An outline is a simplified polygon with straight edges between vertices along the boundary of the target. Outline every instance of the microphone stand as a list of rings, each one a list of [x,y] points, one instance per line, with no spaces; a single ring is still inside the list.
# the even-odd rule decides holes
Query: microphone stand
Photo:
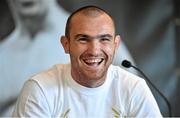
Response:
[[[150,84],[161,96],[165,101],[168,106],[169,113],[169,117],[172,117],[171,106],[167,98],[161,93],[159,89],[157,89],[157,88],[148,78],[140,69],[132,65],[130,66],[132,67],[138,71],[141,72],[139,73],[143,75],[142,76],[149,82],[147,83],[151,83]]]
[[[130,62],[126,60],[125,60],[123,61],[122,62],[122,66],[128,68],[132,67],[140,73],[148,82],[149,84],[150,82],[150,84],[160,95],[164,100],[166,103],[168,107],[169,113],[169,117],[173,117],[172,116],[171,106],[168,100],[162,93],[162,91],[161,93],[159,89],[157,89],[157,88],[149,79],[140,69],[135,66],[132,65],[131,62]]]

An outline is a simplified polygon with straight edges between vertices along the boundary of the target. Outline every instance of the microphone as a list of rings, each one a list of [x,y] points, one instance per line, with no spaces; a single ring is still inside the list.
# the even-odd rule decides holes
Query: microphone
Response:
[[[148,82],[158,93],[164,100],[166,103],[168,107],[169,113],[169,117],[172,117],[171,106],[169,101],[168,100],[162,93],[150,80],[140,69],[135,66],[131,64],[131,62],[127,60],[123,60],[121,64],[123,67],[128,68],[132,67],[133,68],[139,72]]]

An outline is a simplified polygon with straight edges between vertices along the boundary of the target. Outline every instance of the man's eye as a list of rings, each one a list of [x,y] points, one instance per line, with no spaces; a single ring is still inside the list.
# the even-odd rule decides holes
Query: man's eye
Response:
[[[101,41],[110,41],[110,39],[106,38],[101,38]]]
[[[78,41],[82,43],[86,43],[88,41],[87,38],[79,38]]]

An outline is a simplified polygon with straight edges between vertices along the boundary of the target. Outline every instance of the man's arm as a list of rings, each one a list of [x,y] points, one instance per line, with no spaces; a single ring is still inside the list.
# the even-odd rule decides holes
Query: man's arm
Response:
[[[42,117],[40,118],[47,117],[51,117],[51,116],[48,103],[46,98],[43,92],[43,91],[37,82],[33,80],[28,80],[24,85],[24,86],[19,97],[18,98],[15,108],[14,112],[13,113],[13,117]]]
[[[129,115],[133,117],[135,116],[138,117],[162,117],[162,116],[159,109],[154,97],[151,92],[145,81],[143,80],[144,81],[139,81],[136,85],[133,91],[130,99],[130,103],[128,107],[129,109]]]

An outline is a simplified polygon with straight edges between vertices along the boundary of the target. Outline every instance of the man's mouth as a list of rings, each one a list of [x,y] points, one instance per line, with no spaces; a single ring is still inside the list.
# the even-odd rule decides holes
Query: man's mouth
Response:
[[[101,58],[95,58],[91,59],[83,59],[83,61],[86,65],[91,66],[96,66],[100,65],[103,61],[105,59]]]

